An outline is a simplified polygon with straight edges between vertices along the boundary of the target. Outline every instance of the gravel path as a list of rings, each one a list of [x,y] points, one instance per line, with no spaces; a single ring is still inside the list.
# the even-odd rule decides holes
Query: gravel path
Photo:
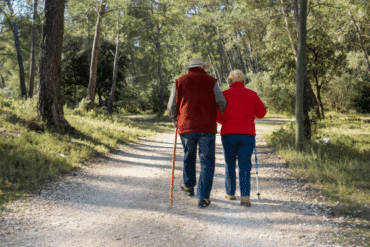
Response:
[[[203,210],[197,208],[197,199],[186,196],[179,187],[182,177],[182,146],[178,138],[173,209],[169,209],[169,194],[174,133],[170,132],[143,139],[137,143],[125,147],[87,166],[80,172],[69,175],[51,183],[40,195],[34,195],[25,201],[17,201],[7,207],[16,210],[0,218],[0,246],[195,246],[336,246],[331,239],[339,224],[337,219],[329,217],[330,209],[318,204],[306,203],[310,190],[302,182],[291,178],[290,172],[266,145],[262,135],[273,129],[263,124],[257,125],[257,143],[259,166],[259,179],[261,200],[257,199],[256,192],[255,173],[252,177],[251,208],[240,207],[240,195],[237,189],[237,201],[229,201],[224,198],[224,159],[220,135],[216,141],[216,168],[210,206]]]

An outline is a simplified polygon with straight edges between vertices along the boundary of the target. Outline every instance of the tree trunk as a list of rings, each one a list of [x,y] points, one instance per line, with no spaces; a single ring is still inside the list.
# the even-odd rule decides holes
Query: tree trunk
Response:
[[[47,121],[48,126],[53,127],[58,131],[64,132],[70,128],[70,125],[64,117],[63,109],[61,83],[61,63],[64,22],[64,16],[65,0],[45,0],[45,5],[44,9],[45,13],[41,46],[39,66],[39,81],[40,89],[38,105],[38,118]]]
[[[304,127],[305,131],[304,131],[307,140],[311,138],[311,126],[308,113],[311,109],[315,109],[317,117],[320,118],[321,116],[318,106],[318,103],[315,95],[312,89],[311,83],[309,81],[307,73],[307,61],[305,61],[304,66],[305,69],[304,74],[305,72],[304,79],[305,77],[304,86],[304,111],[303,109],[304,115]],[[288,15],[284,7],[284,0],[281,0],[282,6],[282,13],[284,13],[287,32],[292,49],[292,51],[295,56],[296,63],[297,61],[297,48],[293,41],[292,36],[290,29],[291,28],[288,21]],[[294,15],[296,23],[297,29],[297,36],[299,36],[298,32],[299,30],[300,13],[299,12],[301,8],[299,6],[298,0],[291,0],[294,7]],[[306,4],[306,14],[307,12],[307,2]],[[298,62],[297,65],[298,67]]]
[[[90,42],[91,44],[90,39],[90,28],[89,17],[87,14],[87,38],[86,42],[87,50],[87,62],[89,69],[89,75],[90,73],[91,59],[90,46],[91,48]]]
[[[298,43],[297,71],[296,86],[296,138],[295,143],[298,150],[303,150],[304,140],[305,136],[304,135],[304,93],[305,71],[305,64],[306,56],[305,52],[306,48],[306,28],[307,0],[301,0],[301,7],[299,28]]]
[[[77,91],[77,87],[75,83],[73,86],[74,93],[73,98],[73,109],[75,109],[76,105]]]
[[[208,46],[206,47],[211,64],[212,67],[214,71],[215,75],[215,76],[220,84],[221,81],[222,83],[222,76],[220,74],[219,70],[213,62],[214,61],[214,57],[215,57],[212,51],[209,50]],[[205,36],[204,38],[204,34],[201,30],[199,25],[198,24],[198,29],[202,39],[203,39],[203,42],[206,43]]]
[[[102,106],[103,104],[102,95],[102,91],[101,87],[98,87],[97,89],[99,104],[99,106]]]
[[[87,108],[87,110],[94,109],[95,104],[96,86],[98,59],[98,57],[100,48],[100,44],[101,24],[102,21],[105,13],[106,5],[107,0],[101,0],[101,3],[98,15],[95,31],[95,35],[93,43],[92,54],[90,70],[89,77],[88,93],[87,98],[90,102]]]
[[[1,78],[1,88],[5,88],[6,84],[5,83],[4,77],[2,75]]]
[[[239,34],[243,43],[243,45],[247,53],[249,59],[250,65],[251,63],[252,73],[255,74],[256,74],[256,70],[254,61],[252,57],[251,56],[250,51],[245,40],[239,31]]]
[[[164,89],[164,84],[162,76],[161,57],[161,51],[160,34],[161,28],[157,22],[157,42],[156,44],[158,52],[158,71],[160,83],[160,93],[159,112],[159,116],[162,116],[163,114],[163,107]]]
[[[229,65],[229,71],[232,71],[235,67],[233,63],[232,56],[230,55],[230,51],[226,51],[228,50],[225,51],[227,60]]]
[[[362,51],[365,59],[367,63],[367,66],[370,73],[370,64],[368,55],[367,48],[363,40],[360,28],[358,26],[350,10],[348,10],[348,12],[351,18],[353,24],[355,28],[356,32],[357,33],[360,45]]]
[[[224,73],[225,74],[223,79],[227,80],[226,79],[229,75],[229,71],[227,67],[227,63],[225,53],[223,47],[220,31],[218,27],[217,26],[218,40],[218,48],[220,52],[221,58],[221,63]]]
[[[243,73],[246,74],[246,70],[242,57],[240,50],[240,48],[238,44],[236,47],[235,45],[235,49],[240,62],[240,66]]]
[[[208,52],[208,56],[210,60],[210,64],[213,70],[215,77],[219,83],[221,80],[220,76],[219,78],[219,73],[217,69],[213,64],[212,58],[211,57],[209,53]]]
[[[294,54],[296,62],[297,62],[297,48],[294,41],[292,37],[290,24],[288,18],[288,14],[285,7],[284,6],[284,0],[281,0],[282,6],[281,5],[281,10],[284,16],[285,22],[285,24],[289,40],[291,44],[293,54]],[[298,26],[298,17],[297,13],[298,13],[297,9],[295,9],[295,15],[296,23]],[[297,31],[298,31],[298,27],[297,26]]]
[[[317,75],[317,73],[313,72],[314,74],[316,84],[317,98],[321,112],[321,118],[325,118],[324,113],[324,109],[323,104],[321,98],[321,87],[322,87],[319,83]]]
[[[36,25],[35,23],[37,19],[37,10],[38,0],[34,0],[34,9],[32,27],[32,36],[31,55],[30,71],[29,86],[29,90],[28,94],[29,98],[31,98],[33,97],[34,85],[34,78],[35,60],[35,43]]]
[[[109,104],[108,109],[108,114],[111,115],[112,113],[113,104],[114,100],[114,96],[116,87],[117,75],[117,69],[119,54],[119,47],[120,31],[119,22],[120,16],[120,12],[118,12],[117,19],[117,34],[116,47],[114,63],[113,70],[113,79],[111,91]]]
[[[20,46],[18,30],[17,23],[14,19],[14,24],[9,18],[8,20],[9,24],[13,33],[14,37],[15,46],[17,54],[17,58],[19,67],[20,81],[21,95],[22,99],[23,97],[27,98],[27,91],[25,83],[25,75],[23,63]],[[7,0],[7,4],[9,9],[12,15],[13,14],[14,15],[13,9],[11,4],[10,0]]]

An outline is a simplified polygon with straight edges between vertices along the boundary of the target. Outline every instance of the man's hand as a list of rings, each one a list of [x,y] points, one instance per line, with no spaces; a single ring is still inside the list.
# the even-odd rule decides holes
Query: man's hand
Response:
[[[173,123],[173,125],[175,129],[178,128],[177,122]]]

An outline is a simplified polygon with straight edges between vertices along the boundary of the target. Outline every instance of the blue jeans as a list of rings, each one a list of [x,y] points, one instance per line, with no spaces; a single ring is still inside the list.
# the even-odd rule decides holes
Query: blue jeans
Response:
[[[199,182],[197,190],[197,197],[200,199],[209,199],[212,187],[215,167],[215,134],[211,133],[204,133],[194,132],[192,133],[186,133],[180,135],[182,143],[184,150],[184,160],[183,177],[184,185],[189,188],[195,187],[196,183],[196,157],[198,142],[199,144],[199,154],[201,169],[199,178]]]
[[[226,193],[229,195],[235,195],[236,185],[236,157],[238,158],[239,174],[239,181],[241,196],[250,196],[250,173],[252,164],[251,162],[251,158],[255,144],[255,137],[251,135],[238,135],[226,135],[222,136],[222,141],[223,145],[226,164],[225,171],[226,176],[225,181]]]

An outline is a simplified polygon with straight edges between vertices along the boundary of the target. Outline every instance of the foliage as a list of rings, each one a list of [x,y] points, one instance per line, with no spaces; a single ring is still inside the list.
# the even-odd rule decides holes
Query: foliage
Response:
[[[363,79],[363,80],[358,83],[357,87],[358,93],[356,97],[354,98],[353,103],[354,101],[353,105],[356,110],[361,113],[370,113],[370,76],[368,73]]]
[[[72,107],[73,103],[75,86],[81,86],[78,88],[83,88],[87,90],[89,78],[89,66],[87,56],[88,51],[83,48],[83,41],[82,37],[72,37],[74,36],[64,39],[64,51],[62,73],[62,81],[65,103]],[[98,68],[97,73],[97,90],[100,106],[108,104],[112,82],[114,57],[110,52],[115,49],[115,45],[107,41],[102,41],[101,43]],[[121,55],[119,61],[119,68],[117,76],[117,84],[116,97],[118,98],[122,97],[124,81],[124,71],[127,64],[126,57]],[[80,93],[77,97],[77,101],[81,100],[85,94]]]
[[[294,85],[290,84],[284,84],[277,81],[272,81],[270,73],[261,73],[254,75],[250,75],[251,81],[246,87],[249,88],[257,92],[260,97],[267,107],[274,112],[279,113],[285,112],[291,115],[295,113],[295,89]]]

